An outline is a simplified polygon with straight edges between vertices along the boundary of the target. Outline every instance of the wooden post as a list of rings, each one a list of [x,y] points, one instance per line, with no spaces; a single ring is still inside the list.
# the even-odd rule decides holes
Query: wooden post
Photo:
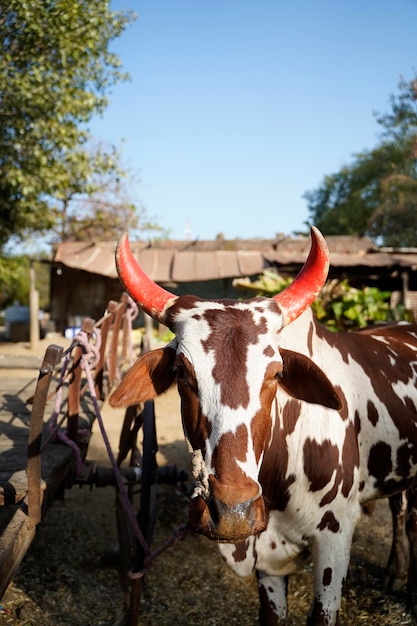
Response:
[[[39,326],[39,293],[36,287],[36,281],[34,263],[31,259],[30,266],[30,328],[29,332],[30,340],[30,348],[35,351],[39,349],[39,341],[40,337]]]
[[[108,379],[109,381],[109,389],[111,389],[117,377],[119,334],[122,324],[123,317],[128,303],[128,293],[122,293],[119,303],[115,311],[112,332],[112,338],[110,347]]]
[[[56,366],[62,358],[63,348],[52,344],[47,349],[40,370],[37,385],[35,391],[29,426],[27,471],[28,481],[28,515],[30,524],[36,526],[41,520],[42,497],[41,492],[41,443],[44,415],[50,383]]]
[[[118,304],[115,300],[109,300],[106,311],[107,314],[101,326],[101,340],[99,361],[98,362],[95,369],[95,386],[96,394],[99,399],[104,400],[106,394],[103,392],[104,376],[104,372],[106,357],[107,342],[110,328],[113,322],[114,317]]]

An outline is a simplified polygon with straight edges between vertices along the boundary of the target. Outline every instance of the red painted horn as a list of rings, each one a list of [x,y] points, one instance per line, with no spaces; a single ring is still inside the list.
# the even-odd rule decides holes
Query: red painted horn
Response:
[[[127,234],[124,233],[118,243],[116,251],[116,265],[119,277],[125,289],[130,295],[143,309],[147,313],[153,318],[158,321],[165,322],[165,310],[176,300],[177,296],[159,286],[143,271],[134,257],[131,251]]]
[[[329,266],[329,253],[327,245],[323,236],[317,228],[313,226],[311,229],[311,236],[312,240],[311,247],[308,257],[303,267],[293,282],[284,290],[275,296],[274,298],[282,310],[284,315],[284,325],[286,325],[301,315],[314,300],[319,293],[325,282],[327,277]]]

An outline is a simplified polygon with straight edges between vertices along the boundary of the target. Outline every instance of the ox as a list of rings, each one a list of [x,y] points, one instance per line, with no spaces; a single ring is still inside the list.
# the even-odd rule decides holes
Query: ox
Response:
[[[176,378],[179,391],[184,432],[193,452],[193,470],[196,484],[189,510],[189,527],[218,543],[223,558],[238,575],[245,576],[256,570],[260,601],[260,624],[284,625],[287,614],[287,577],[308,557],[312,559],[314,574],[314,597],[306,624],[328,626],[336,623],[349,562],[352,536],[364,502],[405,490],[416,481],[417,463],[416,381],[417,373],[417,327],[409,324],[392,324],[352,333],[333,334],[315,320],[310,305],[326,280],[328,268],[328,249],[319,231],[313,227],[311,249],[306,263],[294,282],[274,298],[253,298],[245,301],[201,299],[193,296],[176,296],[152,282],[133,258],[126,235],[121,238],[116,255],[119,276],[126,290],[154,319],[164,323],[175,333],[175,339],[167,346],[144,355],[134,365],[110,398],[111,406],[127,406],[148,400],[165,391]]]

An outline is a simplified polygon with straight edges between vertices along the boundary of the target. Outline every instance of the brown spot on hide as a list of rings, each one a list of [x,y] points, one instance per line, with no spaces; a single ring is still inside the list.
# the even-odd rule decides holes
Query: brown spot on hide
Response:
[[[268,510],[276,510],[284,511],[286,508],[290,499],[290,487],[296,480],[295,475],[291,474],[287,477],[288,459],[288,449],[286,436],[294,430],[295,424],[300,414],[300,402],[291,399],[284,405],[284,410],[281,416],[281,421],[277,419],[275,425],[271,445],[265,450],[265,454],[260,472],[259,480],[262,486],[265,504]]]
[[[322,602],[315,598],[312,609],[307,619],[307,626],[327,626],[331,624],[330,619],[328,613],[324,610]]]
[[[204,454],[206,442],[210,436],[211,430],[211,425],[206,416],[202,414],[198,394],[198,390],[193,367],[189,360],[182,354],[177,356],[175,363],[177,370],[177,383],[181,401],[181,413],[183,422],[184,430],[194,450],[201,450]]]
[[[403,443],[397,450],[397,459],[396,474],[403,478],[407,478],[410,474],[411,467],[416,465],[417,461],[417,452],[415,447],[407,443]]]
[[[167,326],[172,330],[175,326],[175,319],[179,312],[186,310],[191,310],[196,307],[196,303],[204,301],[202,299],[196,296],[190,295],[185,295],[177,297],[177,298],[173,304],[167,311]],[[195,318],[200,320],[200,316],[196,314]]]
[[[355,424],[348,424],[346,430],[345,438],[342,453],[342,494],[346,497],[348,497],[354,482],[354,472],[355,468],[359,468],[359,464],[360,460],[359,456],[358,437],[357,429]]]
[[[391,446],[384,442],[380,441],[372,446],[369,453],[368,464],[368,470],[371,476],[374,476],[377,480],[377,484],[383,482],[387,475],[391,473],[392,469],[391,450]]]
[[[315,440],[307,438],[303,447],[303,459],[304,471],[310,482],[310,491],[319,491],[328,485],[331,480],[334,473],[338,468],[339,458],[339,449],[328,440],[324,440],[321,444]]]
[[[289,399],[285,404],[282,411],[282,421],[283,429],[285,436],[293,433],[296,425],[301,413],[301,403],[297,400],[293,399]]]
[[[377,423],[379,418],[377,409],[376,408],[374,404],[371,400],[369,400],[367,405],[367,409],[368,417],[369,420],[374,427]]]
[[[327,586],[331,584],[332,578],[332,568],[328,567],[329,568],[325,568],[323,572],[323,586]]]
[[[248,440],[248,435],[246,426],[242,424],[237,429],[235,434],[231,432],[223,434],[213,452],[211,461],[214,471],[214,476],[209,477],[211,494],[217,499],[226,505],[232,507],[255,498],[258,494],[259,488],[258,484],[246,475],[239,466],[238,462],[244,462],[247,456]]]
[[[262,453],[264,452],[266,445],[270,440],[271,432],[271,406],[276,397],[276,393],[278,384],[277,376],[282,368],[282,363],[275,361],[271,361],[267,366],[260,393],[260,408],[251,421],[251,432],[256,461],[258,462]]]
[[[360,417],[358,411],[355,411],[354,421],[356,434],[357,434],[358,437],[361,430],[361,422]]]
[[[340,524],[331,511],[326,511],[317,527],[321,531],[326,529],[334,533],[338,532],[340,528]]]
[[[356,427],[355,425],[348,423],[346,430],[345,438],[341,454],[341,462],[337,464],[336,475],[331,489],[325,494],[320,502],[320,506],[326,506],[332,502],[336,497],[341,484],[341,493],[347,498],[354,484],[354,469],[359,466],[359,452]]]
[[[254,454],[255,454],[256,462],[259,463],[261,455],[265,449],[266,443],[270,439],[271,423],[270,418],[263,411],[259,411],[255,416],[251,423],[251,430]]]
[[[259,624],[277,624],[276,607],[274,602],[270,598],[267,590],[263,584],[258,581],[258,589],[260,606],[259,615]]]
[[[272,346],[270,344],[264,351],[264,355],[271,358],[275,355],[275,352]]]
[[[346,364],[356,361],[363,370],[363,380],[367,379],[369,386],[382,403],[387,407],[392,420],[398,430],[399,438],[410,441],[417,446],[416,409],[414,403],[398,396],[395,387],[395,383],[412,384],[416,376],[416,359],[417,339],[414,333],[416,326],[404,324],[386,324],[376,327],[370,327],[361,331],[342,333],[333,333],[314,320],[315,327],[319,337],[323,338],[327,343],[338,351]],[[369,419],[375,419],[374,413]]]
[[[233,559],[236,563],[243,562],[247,557],[247,552],[249,544],[249,542],[247,541],[243,541],[235,544],[235,549],[232,554]]]

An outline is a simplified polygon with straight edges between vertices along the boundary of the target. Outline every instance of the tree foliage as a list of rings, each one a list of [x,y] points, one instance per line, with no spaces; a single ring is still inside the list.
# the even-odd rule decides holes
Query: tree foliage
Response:
[[[139,182],[136,176],[126,168],[121,165],[121,156],[114,147],[109,151],[104,151],[97,147],[92,150],[89,160],[86,165],[89,171],[88,184],[84,193],[79,192],[76,180],[73,186],[67,189],[65,197],[58,201],[51,209],[54,214],[54,221],[55,225],[52,229],[52,243],[57,243],[63,241],[85,241],[96,239],[103,241],[113,241],[118,239],[122,231],[128,231],[132,234],[136,231],[146,231],[159,232],[162,236],[166,234],[162,227],[151,221],[143,207],[139,206],[132,198],[132,190]]]
[[[48,264],[43,262],[42,259],[36,260],[31,260],[26,256],[19,256],[5,256],[0,258],[0,312],[15,303],[25,305],[29,305],[30,291],[30,275],[29,270],[32,262],[35,271],[36,281],[35,287],[39,295],[39,305],[41,309],[48,309],[50,297],[49,289],[50,285],[50,269]]]
[[[110,50],[110,43],[121,34],[126,26],[134,17],[131,13],[110,11],[108,0],[2,0],[0,4],[0,165],[0,247],[13,236],[24,237],[31,232],[44,232],[56,226],[57,213],[51,209],[51,200],[64,203],[70,194],[88,193],[92,172],[101,165],[104,172],[108,171],[108,154],[96,154],[93,160],[86,144],[89,137],[87,125],[93,116],[102,112],[107,105],[107,95],[115,83],[128,78],[121,70],[121,61]]]
[[[382,244],[389,246],[416,246],[417,217],[417,77],[408,82],[401,80],[399,84],[399,94],[390,98],[391,111],[376,118],[382,128],[380,141],[374,149],[356,154],[352,163],[344,167],[337,173],[327,176],[319,187],[305,194],[310,215],[310,222],[318,226],[325,235],[367,235]]]

